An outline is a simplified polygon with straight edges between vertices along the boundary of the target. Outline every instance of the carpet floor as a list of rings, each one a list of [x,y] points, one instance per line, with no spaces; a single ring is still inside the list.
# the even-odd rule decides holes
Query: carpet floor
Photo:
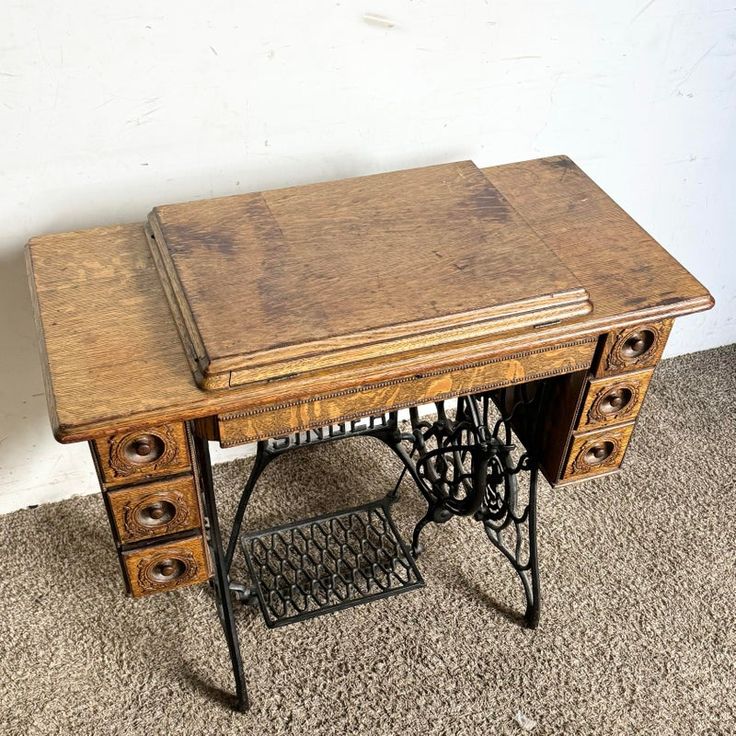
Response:
[[[365,734],[370,735],[521,734],[515,714],[519,712],[536,734],[736,734],[736,485],[736,345],[665,361],[656,373],[622,474],[555,491],[542,483],[539,500],[542,618],[537,631],[524,630],[507,611],[523,609],[520,583],[472,520],[460,519],[425,530],[425,551],[418,563],[427,582],[425,589],[276,630],[267,630],[257,611],[239,607],[237,615],[252,704],[249,714],[231,712],[221,691],[232,689],[228,658],[207,585],[136,601],[126,599],[100,496],[85,496],[0,517],[0,734],[20,734]],[[400,468],[389,450],[371,439],[353,439],[284,456],[264,473],[246,524],[251,529],[355,505],[380,497],[390,488]],[[216,467],[216,481],[228,518],[250,461],[237,461]],[[413,488],[406,482],[395,516],[405,536],[424,509]]]

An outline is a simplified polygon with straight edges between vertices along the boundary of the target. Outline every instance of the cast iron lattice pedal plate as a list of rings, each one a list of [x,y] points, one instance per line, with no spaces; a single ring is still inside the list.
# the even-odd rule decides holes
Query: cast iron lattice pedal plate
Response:
[[[276,627],[423,587],[424,581],[391,518],[388,501],[382,500],[368,505],[241,536],[241,544],[267,627]]]

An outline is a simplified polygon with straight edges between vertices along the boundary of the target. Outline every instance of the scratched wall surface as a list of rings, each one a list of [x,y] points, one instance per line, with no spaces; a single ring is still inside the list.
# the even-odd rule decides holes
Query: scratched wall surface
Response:
[[[560,153],[568,154],[714,292],[716,310],[679,321],[671,337],[669,356],[736,341],[734,172],[736,168],[736,8],[732,1],[623,0],[613,3],[565,0],[559,2],[374,0],[370,3],[283,0],[278,3],[208,2],[50,3],[30,0],[3,4],[0,55],[0,512],[97,489],[86,447],[55,445],[50,433],[23,265],[22,246],[31,235],[142,219],[153,204],[270,188],[468,158],[482,166]]]

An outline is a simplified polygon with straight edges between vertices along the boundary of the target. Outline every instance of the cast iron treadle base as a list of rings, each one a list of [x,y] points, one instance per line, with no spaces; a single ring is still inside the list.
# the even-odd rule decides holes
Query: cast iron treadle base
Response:
[[[266,625],[273,628],[423,587],[424,581],[390,516],[390,500],[384,499],[368,505],[241,536],[241,544]]]

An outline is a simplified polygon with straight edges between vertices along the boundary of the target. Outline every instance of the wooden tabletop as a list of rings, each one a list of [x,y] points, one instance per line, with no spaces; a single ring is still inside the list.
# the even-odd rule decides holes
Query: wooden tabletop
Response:
[[[489,183],[568,269],[589,295],[593,312],[536,330],[526,328],[455,341],[441,348],[424,347],[361,362],[319,368],[276,382],[263,381],[217,391],[203,391],[195,382],[141,224],[124,225],[34,238],[27,247],[29,274],[44,357],[46,385],[52,423],[56,437],[65,442],[88,439],[102,433],[153,422],[196,417],[299,398],[420,372],[421,368],[451,366],[603,332],[615,327],[705,310],[714,304],[709,292],[604,193],[568,157],[557,156],[482,170]],[[427,291],[427,304],[435,297]]]
[[[291,375],[421,348],[433,348],[453,341],[568,319],[592,311],[585,289],[473,162],[465,161],[349,179],[158,207],[149,216],[153,253],[174,312],[181,317],[182,337],[194,359],[195,379],[205,388],[221,388]]]

